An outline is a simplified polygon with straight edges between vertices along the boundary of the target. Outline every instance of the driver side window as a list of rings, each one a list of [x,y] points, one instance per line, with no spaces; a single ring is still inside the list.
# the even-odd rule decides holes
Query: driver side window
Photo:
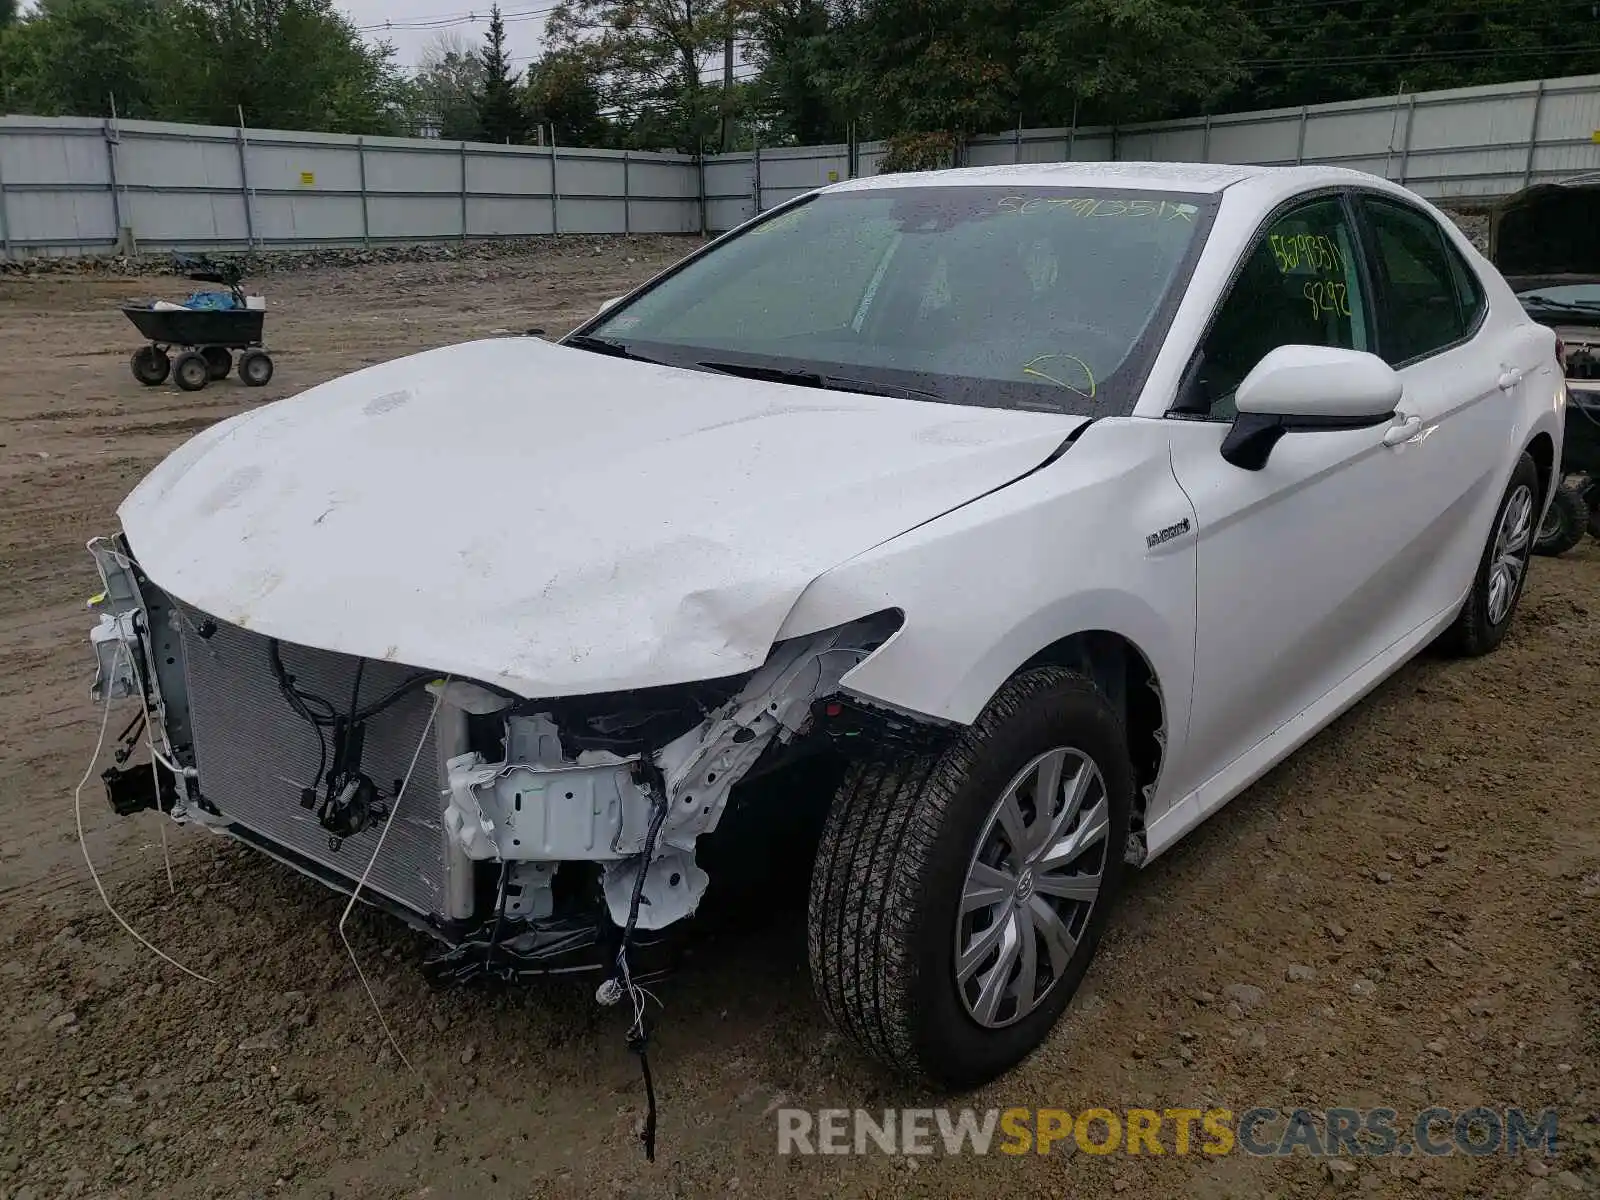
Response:
[[[1368,307],[1357,266],[1358,249],[1344,205],[1337,197],[1327,197],[1299,206],[1278,217],[1257,240],[1221,306],[1201,350],[1195,382],[1187,402],[1190,412],[1228,421],[1235,417],[1234,395],[1240,383],[1268,352],[1281,346],[1297,344],[1368,350]]]

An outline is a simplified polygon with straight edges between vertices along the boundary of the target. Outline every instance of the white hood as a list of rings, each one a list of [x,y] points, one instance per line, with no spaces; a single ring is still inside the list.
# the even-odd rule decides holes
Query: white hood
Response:
[[[163,590],[216,617],[290,642],[404,663],[497,685],[528,697],[601,692],[731,675],[759,666],[798,594],[826,569],[1034,469],[1085,419],[823,391],[656,366],[516,337],[451,346],[369,368],[219,424],[178,449],[131,493],[118,513],[141,567]]]

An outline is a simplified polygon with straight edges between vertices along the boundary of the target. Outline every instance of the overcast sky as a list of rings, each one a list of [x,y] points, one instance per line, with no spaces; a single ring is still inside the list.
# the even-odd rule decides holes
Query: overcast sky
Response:
[[[473,46],[481,46],[487,27],[489,3],[476,8],[470,0],[336,0],[337,6],[345,12],[370,40],[389,40],[396,48],[399,65],[413,67],[424,49],[441,36],[457,38]],[[523,68],[542,51],[541,38],[547,12],[554,7],[553,0],[501,0],[508,44],[514,67]]]

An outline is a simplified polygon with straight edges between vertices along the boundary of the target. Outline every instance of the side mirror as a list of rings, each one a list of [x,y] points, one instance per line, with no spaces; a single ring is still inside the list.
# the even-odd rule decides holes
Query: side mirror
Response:
[[[1278,440],[1287,432],[1360,429],[1391,423],[1404,388],[1396,372],[1378,356],[1362,351],[1306,345],[1291,345],[1275,348],[1262,359],[1238,387],[1234,401],[1238,415],[1221,448],[1223,459],[1244,470],[1262,470]]]

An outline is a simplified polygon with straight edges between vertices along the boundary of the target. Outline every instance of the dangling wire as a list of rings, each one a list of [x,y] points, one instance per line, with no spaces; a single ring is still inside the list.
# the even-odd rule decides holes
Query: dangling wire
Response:
[[[627,1046],[639,1057],[646,1093],[647,1108],[645,1123],[641,1136],[648,1162],[655,1159],[657,1123],[657,1104],[648,1056],[649,1031],[647,1001],[656,998],[633,980],[628,955],[635,932],[647,873],[654,854],[654,849],[668,810],[668,803],[663,779],[648,755],[642,755],[640,767],[649,772],[654,805],[631,894],[628,914],[621,934],[616,959],[616,975],[603,984],[596,998],[604,1005],[614,1004],[627,994],[633,1009],[633,1021],[627,1034]]]
[[[85,771],[74,792],[74,814],[80,849],[92,880],[105,908],[129,935],[161,959],[185,974],[203,983],[214,985],[215,981],[185,966],[157,947],[131,926],[112,904],[88,850],[82,817],[81,796],[104,747],[112,700],[112,682],[124,661],[125,645],[119,640],[114,655],[107,683],[101,723],[95,747]]]
[[[444,687],[439,688],[411,759],[367,865],[360,876],[338,923],[338,932],[390,1046],[404,1065],[420,1082],[426,1095],[444,1111],[443,1105],[425,1077],[407,1058],[384,1017],[382,1010],[347,934],[346,924],[377,861],[433,727],[450,679],[446,678]]]

